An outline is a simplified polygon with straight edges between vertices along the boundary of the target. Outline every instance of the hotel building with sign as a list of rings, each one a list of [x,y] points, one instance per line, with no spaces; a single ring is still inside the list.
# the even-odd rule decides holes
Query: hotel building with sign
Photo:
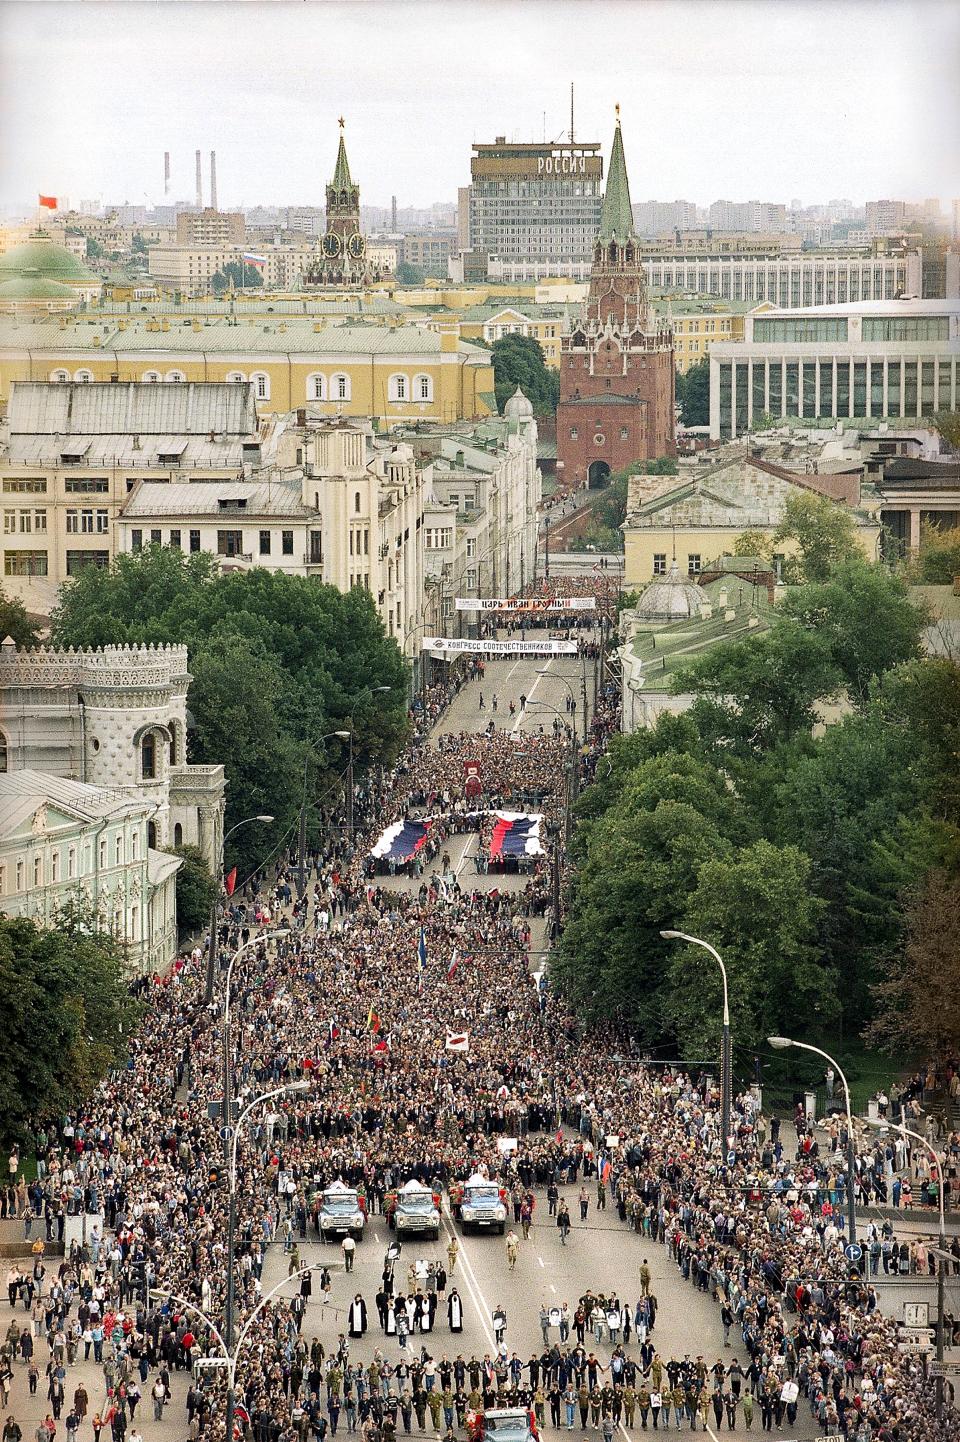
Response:
[[[603,194],[603,160],[599,143],[508,143],[502,135],[492,144],[473,145],[469,202],[469,244],[472,251],[485,253],[505,282],[527,281],[559,276],[582,280],[589,279],[594,242],[599,226]]]

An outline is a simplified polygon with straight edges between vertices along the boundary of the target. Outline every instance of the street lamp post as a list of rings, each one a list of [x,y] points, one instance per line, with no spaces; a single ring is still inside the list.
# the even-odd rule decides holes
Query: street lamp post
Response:
[[[577,699],[573,687],[568,679],[559,673],[551,671],[546,668],[538,668],[536,674],[543,676],[549,676],[559,681],[566,686],[572,702],[573,729],[576,730]],[[582,697],[583,711],[582,720],[584,745],[587,745],[587,706],[586,687],[584,678],[582,690]]]
[[[351,717],[349,729],[336,730],[328,735],[348,740],[347,793],[347,834],[352,845],[354,837],[354,723]],[[388,685],[383,684],[368,688],[369,694],[388,693],[394,689]]]
[[[717,950],[709,943],[699,938],[680,931],[665,929],[659,933],[665,939],[680,939],[703,948],[713,956],[720,968],[723,986],[723,1013],[721,1059],[721,1109],[722,1149],[725,1157],[730,1144],[732,1119],[732,1050],[727,973],[725,965]]]
[[[814,1045],[779,1036],[771,1036],[767,1038],[768,1044],[778,1050],[782,1050],[792,1047],[808,1051],[822,1057],[835,1069],[841,1080],[844,1089],[847,1118],[848,1225],[850,1244],[856,1243],[855,1157],[853,1129],[853,1117],[848,1083],[844,1073],[837,1062],[825,1051]]]
[[[579,769],[577,763],[577,742],[575,725],[570,725],[570,751],[569,762],[570,774],[566,800],[565,831],[565,841],[569,844],[572,825],[572,806],[579,793]],[[552,712],[564,725],[568,724],[557,708],[543,701],[533,701],[528,707],[528,712],[534,707],[542,707]]]
[[[243,819],[235,824],[224,836],[221,844],[213,900],[211,908],[210,933],[205,984],[204,1001],[207,1006],[213,1001],[218,939],[218,912],[226,842],[233,833],[243,826],[256,822],[267,824],[272,823],[275,818],[271,815],[262,814]]]
[[[256,1318],[282,1288],[315,1269],[317,1264],[311,1262],[283,1279],[272,1288],[253,1311],[241,1330],[236,1347],[231,1351],[230,1346],[210,1316],[194,1303],[167,1288],[151,1288],[150,1295],[154,1297],[166,1297],[185,1310],[200,1318],[215,1338],[223,1354],[227,1372],[227,1391],[225,1421],[225,1437],[231,1442],[234,1424],[236,1395],[236,1372],[242,1348],[249,1330]]]
[[[944,1361],[945,1262],[948,1257],[945,1218],[944,1164],[937,1152],[921,1134],[908,1128],[901,1123],[898,1130],[925,1149],[933,1161],[938,1180],[939,1222],[939,1243],[937,1251],[938,1268],[937,1273],[937,1312],[938,1318],[936,1352],[937,1362]],[[944,1398],[943,1376],[937,1376],[937,1419],[942,1418]],[[890,1130],[890,1122],[865,1118],[864,1123],[883,1132]]]

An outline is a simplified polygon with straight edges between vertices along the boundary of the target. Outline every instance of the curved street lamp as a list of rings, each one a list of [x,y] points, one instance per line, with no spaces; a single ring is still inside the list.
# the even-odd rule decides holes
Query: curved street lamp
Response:
[[[808,1051],[822,1057],[835,1069],[841,1080],[844,1089],[847,1119],[848,1222],[850,1243],[856,1244],[855,1158],[852,1112],[849,1087],[844,1073],[835,1059],[822,1049],[811,1044],[780,1036],[771,1036],[767,1038],[769,1045],[778,1050],[784,1050],[792,1047]]]
[[[709,943],[702,939],[677,930],[665,929],[659,933],[663,939],[681,939],[702,948],[712,955],[720,967],[723,985],[723,1011],[721,1065],[721,1111],[722,1147],[725,1157],[731,1141],[732,1109],[732,1048],[727,973],[725,965],[718,951]]]
[[[242,827],[255,822],[270,824],[276,819],[271,815],[259,814],[244,819],[234,824],[224,835],[221,842],[213,900],[211,908],[210,937],[208,951],[204,998],[204,1004],[209,1005],[213,999],[218,941],[218,912],[220,897],[220,890],[223,883],[223,870],[226,842],[232,834]]]

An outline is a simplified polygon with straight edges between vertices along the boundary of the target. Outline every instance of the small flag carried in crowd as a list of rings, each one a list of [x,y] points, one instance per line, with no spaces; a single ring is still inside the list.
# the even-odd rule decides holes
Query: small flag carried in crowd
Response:
[[[367,1029],[372,1031],[375,1035],[381,1028],[382,1023],[380,1018],[371,1005],[368,1013],[367,1022]]]
[[[421,925],[419,936],[417,951],[418,981],[418,991],[422,992],[425,972],[427,964],[427,948],[424,929]]]
[[[447,1051],[466,1053],[469,1051],[469,1034],[466,1032],[454,1032],[447,1028],[446,1041],[445,1046]]]
[[[232,897],[235,889],[237,878],[237,868],[235,865],[225,878],[225,889],[228,897]]]
[[[450,962],[447,969],[447,978],[450,979],[455,975],[458,965],[458,950],[454,949]]]

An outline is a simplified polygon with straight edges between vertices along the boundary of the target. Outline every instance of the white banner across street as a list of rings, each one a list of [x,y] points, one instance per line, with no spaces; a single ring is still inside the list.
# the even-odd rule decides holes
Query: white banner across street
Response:
[[[423,637],[422,651],[436,653],[467,653],[493,656],[514,655],[577,655],[577,643],[573,641],[542,640],[528,641],[513,639],[500,641],[483,638],[469,639],[458,639],[439,637]]]
[[[485,611],[503,611],[523,613],[560,612],[570,610],[576,611],[596,609],[596,597],[512,598],[455,598],[455,610],[468,612]]]

